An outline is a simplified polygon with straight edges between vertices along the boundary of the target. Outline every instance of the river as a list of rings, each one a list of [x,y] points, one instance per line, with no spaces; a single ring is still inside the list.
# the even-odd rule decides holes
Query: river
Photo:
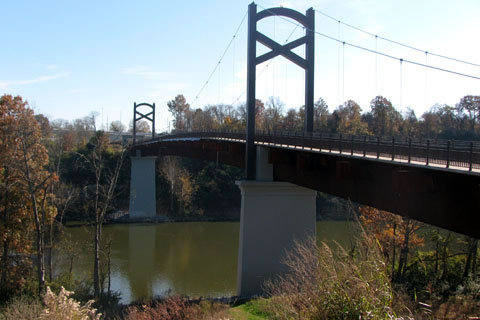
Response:
[[[235,294],[239,227],[239,222],[186,222],[184,223],[137,224],[126,224],[106,225],[103,229],[103,239],[111,242],[111,289],[120,293],[122,303],[127,303],[143,298],[147,298],[164,294],[171,290],[172,293],[184,294],[192,297],[199,296],[230,296]],[[67,227],[66,232],[68,237],[76,241],[79,254],[74,260],[74,274],[77,279],[89,278],[93,267],[91,248],[93,227]],[[317,239],[323,241],[336,241],[344,246],[349,246],[355,228],[351,222],[333,221],[318,221],[317,226]],[[64,257],[58,265],[57,271],[68,270],[68,260]]]

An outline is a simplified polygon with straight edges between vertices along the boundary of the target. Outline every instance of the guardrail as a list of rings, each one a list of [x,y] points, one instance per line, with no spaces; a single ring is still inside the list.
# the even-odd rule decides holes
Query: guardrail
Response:
[[[381,159],[402,160],[408,162],[418,162],[428,165],[444,165],[447,169],[452,166],[466,168],[470,171],[474,169],[480,169],[480,142],[476,141],[443,140],[439,139],[416,139],[401,137],[384,138],[375,136],[325,133],[296,133],[288,132],[256,131],[255,136],[255,142],[265,144],[306,149],[315,149],[326,152],[334,152],[364,157]],[[201,132],[179,132],[162,136],[144,142],[150,142],[159,140],[181,138],[205,138],[245,140],[245,131],[205,131]]]

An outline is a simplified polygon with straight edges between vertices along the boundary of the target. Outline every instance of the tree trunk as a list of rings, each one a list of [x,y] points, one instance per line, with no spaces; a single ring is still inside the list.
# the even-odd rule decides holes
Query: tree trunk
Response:
[[[476,239],[470,238],[468,242],[468,252],[464,270],[463,277],[465,279],[471,274],[475,275],[474,274],[473,270],[474,262],[476,259],[476,255],[478,240]]]
[[[70,258],[69,273],[69,280],[73,279],[72,278],[73,268],[74,257],[73,255],[68,258]]]
[[[53,279],[53,228],[54,224],[53,222],[50,226],[49,239],[49,247],[48,266],[49,280],[52,281]]]
[[[477,239],[474,240],[474,245],[472,261],[472,273],[475,278],[476,275],[477,261],[478,243],[479,240]]]
[[[94,299],[98,299],[100,295],[100,281],[99,258],[100,260],[99,253],[99,245],[101,236],[100,229],[101,228],[100,224],[98,220],[98,215],[97,215],[95,227],[96,227],[94,241]]]
[[[111,241],[109,241],[107,249],[107,259],[108,259],[107,263],[108,281],[108,294],[110,297],[111,289],[111,243],[112,245]]]
[[[173,215],[174,211],[174,184],[172,180],[171,182],[171,187],[170,204],[170,211]]]
[[[443,245],[442,252],[442,260],[443,266],[442,279],[445,279],[447,275],[448,267],[447,261],[448,245],[451,235],[450,231]]]
[[[99,200],[100,184],[100,180],[102,169],[102,165],[101,160],[95,167],[96,186],[94,206],[95,220],[95,225],[94,248],[94,296],[95,300],[98,300],[100,293],[100,277],[99,262],[100,256],[99,258],[99,253],[100,247],[99,249],[101,235],[100,230],[101,226],[100,221]]]
[[[411,229],[409,225],[407,225],[406,228],[404,236],[404,242],[400,253],[399,262],[399,266],[398,266],[396,278],[400,281],[402,281],[404,277],[406,270],[408,257],[409,247],[409,241]]]
[[[37,265],[38,287],[39,293],[40,295],[44,294],[46,289],[45,284],[45,275],[44,252],[44,246],[43,233],[39,224],[37,224],[36,240],[37,254]]]
[[[45,284],[45,274],[44,245],[43,230],[39,215],[37,201],[35,197],[35,193],[32,187],[30,187],[30,196],[32,203],[32,207],[36,229],[36,238],[37,260],[37,266],[38,286],[39,294],[42,295],[44,294],[46,289]]]
[[[396,223],[394,223],[393,229],[392,246],[392,251],[393,249],[392,256],[392,267],[391,280],[393,283],[394,279],[394,275],[396,258],[396,245],[395,241],[396,231]]]
[[[403,267],[401,276],[402,282],[405,278],[405,276],[408,264],[409,245],[410,232],[409,232],[406,239],[404,257]]]
[[[474,135],[475,132],[475,128],[476,118],[475,111],[473,111],[473,116],[471,126],[471,130]]]
[[[44,184],[46,180],[36,186],[31,173],[31,169],[27,157],[28,152],[25,143],[23,145],[23,161],[25,172],[26,181],[28,182],[28,192],[30,197],[36,230],[36,238],[37,260],[38,289],[41,297],[46,292],[45,279],[45,268],[44,251],[45,253],[43,227],[45,224],[45,212],[44,208],[46,196],[46,189],[45,191],[42,204],[42,219],[40,219],[39,205],[38,205],[36,196],[40,186]]]
[[[2,266],[0,282],[0,288],[5,288],[6,286],[7,281],[8,263],[9,255],[8,257],[9,249],[9,240],[7,237],[3,239],[3,247]],[[8,191],[7,189],[4,195],[4,208],[2,218],[5,231],[7,229],[8,211],[7,209],[8,205]]]
[[[7,275],[8,269],[8,260],[9,246],[9,242],[6,238],[3,242],[3,250],[2,263],[2,267],[0,283],[0,288],[6,288],[7,279],[8,273]]]
[[[439,239],[437,239],[435,243],[435,265],[434,267],[436,278],[438,278],[439,260]]]

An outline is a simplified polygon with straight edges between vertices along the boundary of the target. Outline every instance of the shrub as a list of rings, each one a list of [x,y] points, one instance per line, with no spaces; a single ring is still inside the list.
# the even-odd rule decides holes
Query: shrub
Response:
[[[26,296],[16,297],[9,301],[7,305],[0,310],[0,320],[31,320],[35,319],[62,320],[79,320],[100,319],[101,314],[96,312],[96,309],[92,308],[93,300],[89,301],[83,306],[74,299],[69,297],[74,293],[63,289],[65,288],[61,287],[57,296],[48,286],[47,288],[43,305],[39,300]]]
[[[44,297],[44,301],[45,307],[40,314],[39,319],[59,320],[63,319],[74,320],[100,319],[101,314],[97,313],[95,309],[91,307],[93,300],[87,302],[85,305],[81,306],[80,303],[69,297],[72,293],[66,290],[62,287],[58,295],[52,292],[48,286],[47,291]]]
[[[339,245],[333,251],[325,242],[317,246],[316,239],[312,238],[303,243],[296,242],[293,249],[287,253],[284,262],[288,267],[290,272],[278,276],[265,284],[266,291],[271,296],[267,303],[263,303],[262,309],[276,319],[390,319],[394,316],[391,307],[393,298],[393,294],[383,257],[376,242],[371,239],[365,239],[361,250],[354,255],[347,252]]]

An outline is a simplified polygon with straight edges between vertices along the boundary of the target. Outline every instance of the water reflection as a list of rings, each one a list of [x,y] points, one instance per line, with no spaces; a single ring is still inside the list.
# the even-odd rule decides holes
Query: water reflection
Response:
[[[148,297],[152,296],[152,289],[153,277],[155,274],[155,267],[157,263],[156,232],[155,225],[137,226],[130,225],[132,226],[128,226],[128,253],[127,264],[129,281],[131,294],[136,297]]]
[[[141,298],[161,295],[170,290],[174,293],[185,294],[191,296],[222,296],[233,295],[236,290],[236,274],[238,245],[239,223],[233,222],[217,222],[213,223],[199,222],[189,223],[169,223],[150,225],[145,224],[119,225],[109,225],[104,227],[104,239],[112,239],[112,290],[119,291],[122,296],[122,302],[126,303]],[[347,247],[350,243],[351,224],[343,222],[317,222],[317,238],[329,241],[334,239]],[[75,274],[87,274],[92,268],[92,253],[86,250],[76,261],[74,270]],[[91,239],[92,229],[88,228],[68,228],[67,232],[75,239],[86,238]]]

